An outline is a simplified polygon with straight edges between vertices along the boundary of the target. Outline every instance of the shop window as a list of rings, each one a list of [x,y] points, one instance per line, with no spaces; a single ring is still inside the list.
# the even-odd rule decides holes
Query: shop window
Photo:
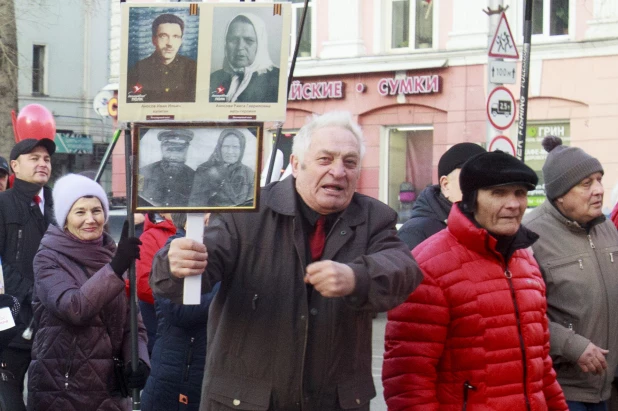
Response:
[[[390,129],[388,141],[388,190],[387,197],[388,205],[399,213],[399,223],[403,223],[409,218],[412,206],[417,196],[424,188],[432,183],[433,127],[411,126]]]
[[[313,38],[313,12],[312,1],[308,1],[308,8],[302,33],[301,38],[298,55],[299,58],[308,57],[312,57],[314,54],[312,36]],[[304,9],[304,0],[287,0],[292,3],[292,23],[290,49],[290,56],[294,55],[293,54],[297,39],[297,35],[302,21],[302,17]]]
[[[532,34],[537,35],[552,36],[569,35],[569,0],[533,0],[532,21]]]
[[[32,94],[46,94],[45,85],[45,79],[46,47],[43,45],[33,45],[32,75]]]
[[[387,15],[389,18],[389,49],[393,50],[404,49],[421,49],[433,47],[433,21],[434,17],[433,0],[388,0],[389,11]]]

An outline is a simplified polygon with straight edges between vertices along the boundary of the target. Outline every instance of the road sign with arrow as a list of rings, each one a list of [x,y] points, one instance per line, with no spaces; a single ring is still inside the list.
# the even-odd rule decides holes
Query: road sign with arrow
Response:
[[[490,64],[489,73],[489,82],[496,84],[516,84],[516,62],[508,62],[493,60],[490,59],[489,64]]]

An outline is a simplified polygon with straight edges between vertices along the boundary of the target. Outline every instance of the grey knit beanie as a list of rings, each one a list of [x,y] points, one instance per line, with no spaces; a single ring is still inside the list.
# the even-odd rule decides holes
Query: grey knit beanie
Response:
[[[543,139],[542,144],[546,151],[549,153],[542,169],[545,182],[545,191],[548,198],[552,201],[568,192],[573,187],[589,175],[598,172],[604,173],[603,167],[599,161],[585,152],[581,148],[575,147],[570,147],[562,145],[562,140],[558,137],[552,136],[548,136]]]

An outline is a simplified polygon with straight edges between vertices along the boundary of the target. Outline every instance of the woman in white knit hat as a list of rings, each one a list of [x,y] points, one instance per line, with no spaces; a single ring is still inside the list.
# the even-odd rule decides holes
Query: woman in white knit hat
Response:
[[[28,381],[28,409],[40,411],[55,410],[130,410],[130,402],[126,395],[129,388],[143,388],[149,372],[146,331],[139,318],[139,363],[137,372],[132,372],[130,365],[130,331],[129,306],[122,277],[134,259],[139,257],[139,239],[122,237],[117,249],[113,239],[102,229],[109,216],[108,200],[104,191],[95,181],[80,175],[70,174],[56,181],[53,193],[57,226],[51,225],[43,238],[38,252],[34,259],[34,275],[33,308],[36,328]],[[122,369],[115,357],[125,362]]]

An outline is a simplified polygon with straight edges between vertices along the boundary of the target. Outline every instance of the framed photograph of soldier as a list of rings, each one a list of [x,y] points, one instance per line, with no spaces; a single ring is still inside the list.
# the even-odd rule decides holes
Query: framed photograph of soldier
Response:
[[[257,209],[260,186],[259,182],[260,158],[264,125],[252,123],[134,123],[132,129],[134,160],[132,173],[133,179],[133,212],[200,212],[251,211]]]
[[[245,122],[284,121],[287,101],[287,69],[290,50],[291,8],[289,3],[183,3],[166,4],[158,3],[122,3],[120,74],[118,120],[127,122],[166,121],[194,121],[205,122],[228,121]]]

